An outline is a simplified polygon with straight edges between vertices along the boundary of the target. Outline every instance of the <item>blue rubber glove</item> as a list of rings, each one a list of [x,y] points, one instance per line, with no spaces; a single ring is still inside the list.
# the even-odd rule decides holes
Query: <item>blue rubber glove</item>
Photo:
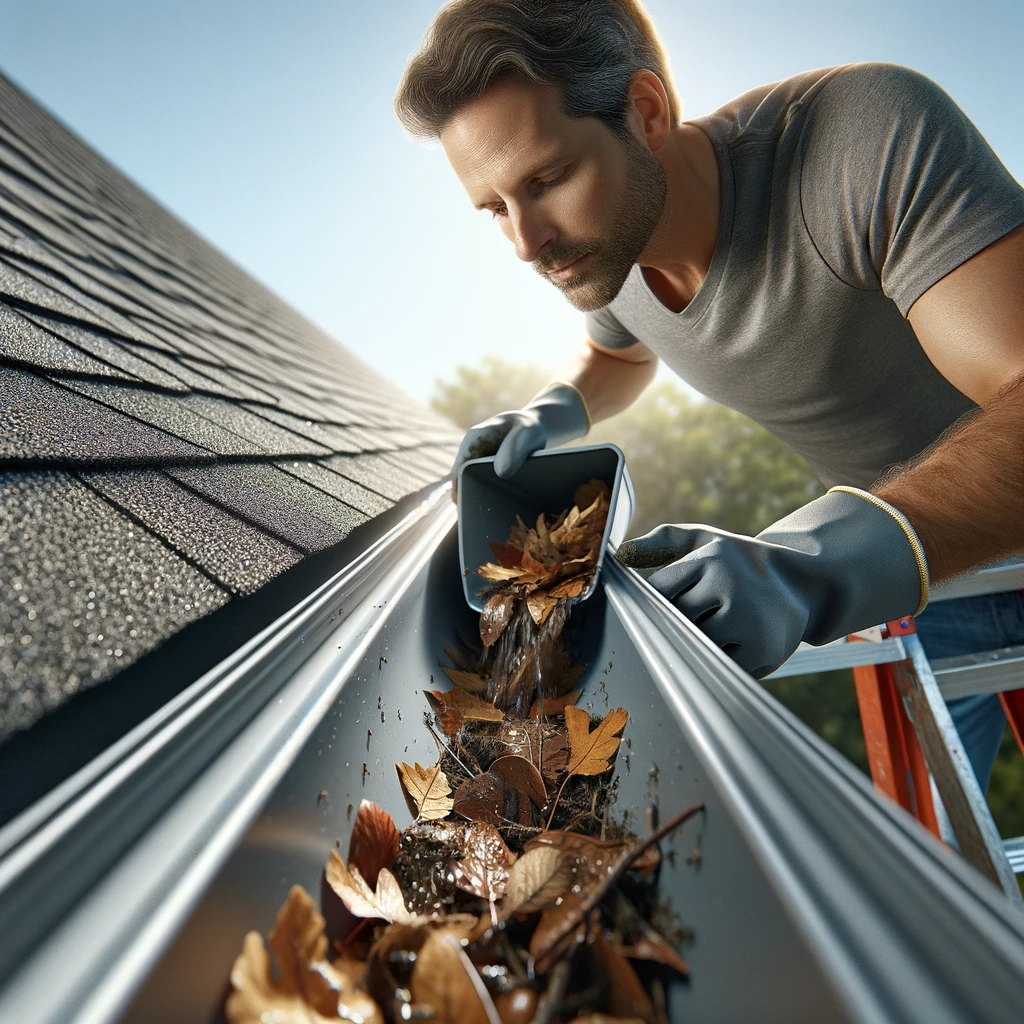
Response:
[[[462,464],[471,459],[496,455],[494,467],[497,477],[506,478],[514,475],[529,455],[538,450],[559,445],[585,435],[590,429],[590,418],[583,397],[576,388],[565,383],[557,382],[546,387],[522,409],[502,412],[469,429],[462,440],[451,471],[454,481]]]
[[[752,538],[698,525],[666,525],[618,547],[617,557],[623,564],[641,570],[657,568],[647,580],[748,672],[759,679],[777,669],[803,641],[819,645],[871,626],[921,612],[928,600],[929,577],[924,552],[910,524],[900,512],[872,494],[852,488],[833,488],[829,493],[809,503]]]

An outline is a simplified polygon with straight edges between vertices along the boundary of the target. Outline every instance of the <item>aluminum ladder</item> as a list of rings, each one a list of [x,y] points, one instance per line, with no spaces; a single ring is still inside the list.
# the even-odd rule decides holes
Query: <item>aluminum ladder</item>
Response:
[[[1024,874],[1024,836],[1003,841],[962,747],[945,700],[981,693],[998,693],[1020,749],[1024,751],[1024,645],[929,662],[910,616],[818,648],[804,645],[768,679],[847,668],[853,670],[871,775],[876,787],[905,808],[936,836],[940,835],[930,780],[934,781],[961,852],[965,859],[1002,889],[1012,901],[1024,907],[1015,874]],[[1024,589],[1024,563],[989,568],[934,589],[932,601]]]

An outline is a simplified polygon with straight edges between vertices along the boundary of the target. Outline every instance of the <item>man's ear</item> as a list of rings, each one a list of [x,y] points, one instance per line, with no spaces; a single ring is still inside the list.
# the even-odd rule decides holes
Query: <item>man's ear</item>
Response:
[[[636,135],[645,142],[652,152],[658,151],[668,139],[673,126],[669,98],[664,85],[658,76],[650,70],[642,69],[634,74],[627,91],[627,121]]]

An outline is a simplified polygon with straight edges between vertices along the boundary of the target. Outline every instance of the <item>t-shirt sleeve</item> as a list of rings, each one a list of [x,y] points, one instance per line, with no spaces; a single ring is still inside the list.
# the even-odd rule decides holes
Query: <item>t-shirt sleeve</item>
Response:
[[[631,334],[607,307],[585,313],[585,320],[588,336],[600,347],[610,349],[625,349],[637,343],[638,339]]]
[[[1024,190],[1004,167],[977,128],[945,92],[924,75],[903,67],[878,63],[852,65],[837,72],[811,101],[801,141],[801,201],[807,230],[820,255],[839,278],[853,287],[882,291],[895,301],[903,316],[929,287],[975,254],[1024,222]]]

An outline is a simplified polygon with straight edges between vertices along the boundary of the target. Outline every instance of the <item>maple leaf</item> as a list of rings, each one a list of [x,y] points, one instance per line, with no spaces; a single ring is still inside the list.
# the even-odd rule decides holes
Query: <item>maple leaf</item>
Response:
[[[280,979],[274,980],[269,956],[259,933],[254,931],[244,936],[242,952],[235,960],[230,975],[232,990],[225,1004],[225,1015],[229,1024],[262,1024],[269,1020],[284,1024],[326,1024],[340,1020],[370,1024],[383,1024],[383,1015],[371,997],[359,990],[353,978],[324,960],[327,947],[323,917],[316,913],[311,899],[300,886],[293,886],[279,912],[276,926],[270,937],[270,944],[278,964]]]
[[[360,803],[349,842],[348,863],[356,868],[370,886],[376,886],[379,872],[383,868],[390,869],[399,848],[399,833],[390,814],[373,802],[363,799]]]
[[[611,710],[594,729],[590,730],[591,721],[588,713],[574,706],[567,706],[564,712],[570,747],[570,755],[567,767],[568,775],[598,775],[609,769],[610,759],[617,751],[622,738],[618,735],[628,722],[628,713],[622,708]]]
[[[505,920],[517,913],[527,914],[540,911],[567,892],[573,881],[571,869],[559,851],[551,846],[540,846],[523,853],[513,866],[509,874],[504,897],[499,908],[499,919]]]
[[[424,690],[425,694],[431,702],[438,714],[442,729],[447,736],[455,736],[466,720],[487,721],[492,722],[501,721],[504,717],[503,712],[492,704],[477,697],[466,691],[457,688],[446,692],[435,690]]]
[[[404,762],[396,765],[404,793],[411,812],[416,817],[429,821],[442,819],[452,810],[451,787],[439,764],[428,769],[416,763],[412,767]]]
[[[569,704],[564,712],[570,750],[564,779],[553,802],[548,824],[549,829],[562,792],[569,779],[576,775],[592,776],[601,774],[610,768],[610,760],[617,751],[622,738],[618,735],[628,722],[628,713],[621,707],[609,712],[591,732],[591,721],[588,713]]]
[[[487,681],[476,672],[468,671],[458,668],[451,668],[441,665],[443,670],[454,686],[473,694],[485,694],[487,690]]]
[[[380,869],[375,889],[371,889],[356,867],[347,867],[337,851],[332,850],[325,871],[327,882],[354,916],[366,918],[378,918],[393,923],[412,924],[419,918],[406,907],[401,889],[393,874],[386,868]]]

